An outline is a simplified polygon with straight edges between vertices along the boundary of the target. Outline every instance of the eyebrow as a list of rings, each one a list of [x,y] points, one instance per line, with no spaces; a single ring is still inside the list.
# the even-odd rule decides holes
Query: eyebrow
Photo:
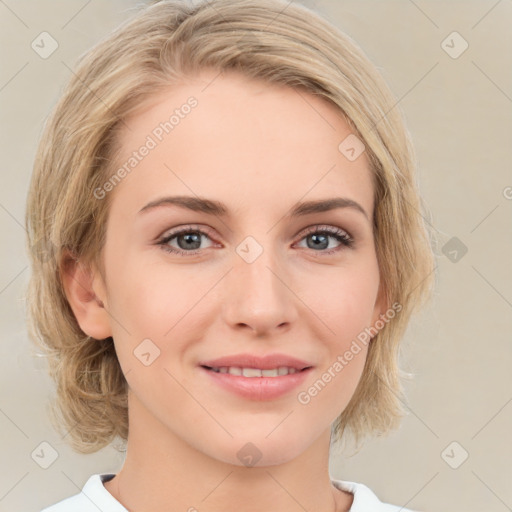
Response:
[[[188,196],[167,196],[152,201],[145,205],[139,212],[139,214],[161,207],[170,206],[176,206],[190,210],[216,216],[225,217],[229,215],[229,211],[226,205],[218,201],[204,198]],[[370,220],[367,213],[361,205],[352,199],[340,197],[310,201],[299,203],[295,205],[287,216],[290,217],[299,217],[312,214],[325,212],[339,208],[350,208],[363,214],[367,220]]]

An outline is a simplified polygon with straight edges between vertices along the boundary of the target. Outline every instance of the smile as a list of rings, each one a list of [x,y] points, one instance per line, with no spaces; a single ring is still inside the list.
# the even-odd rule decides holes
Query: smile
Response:
[[[208,369],[217,373],[220,373],[233,375],[247,377],[274,377],[283,376],[296,373],[298,371],[303,371],[292,367],[283,366],[272,369],[264,369],[245,367],[244,368],[232,366],[224,366],[222,367],[205,367]]]
[[[213,367],[202,365],[198,367],[208,380],[208,385],[213,384],[216,388],[238,396],[244,399],[254,401],[269,401],[290,396],[295,396],[294,392],[298,387],[303,386],[305,381],[314,369],[310,366],[302,369],[284,366],[263,369],[248,367],[227,366]]]

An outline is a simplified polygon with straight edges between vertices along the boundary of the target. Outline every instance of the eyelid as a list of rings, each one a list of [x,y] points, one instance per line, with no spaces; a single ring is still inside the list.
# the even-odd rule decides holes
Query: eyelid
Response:
[[[350,232],[343,228],[337,226],[326,224],[314,224],[310,226],[299,232],[297,236],[301,235],[303,236],[308,234],[312,232],[323,231],[332,233],[336,233],[343,232],[352,240],[354,239]]]
[[[160,235],[158,236],[156,240],[161,240],[169,237],[170,236],[175,236],[183,232],[195,231],[202,232],[208,235],[211,239],[215,238],[212,235],[213,230],[207,226],[198,224],[184,224],[182,225],[178,225],[166,230]]]

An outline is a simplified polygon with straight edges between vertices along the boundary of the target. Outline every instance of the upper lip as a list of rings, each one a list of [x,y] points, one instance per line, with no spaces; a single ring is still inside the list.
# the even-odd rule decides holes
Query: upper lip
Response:
[[[266,369],[272,369],[280,367],[285,367],[294,368],[298,371],[313,366],[307,362],[284,354],[269,354],[264,356],[260,356],[249,354],[237,354],[200,362],[199,366],[206,366],[211,368],[232,367]]]

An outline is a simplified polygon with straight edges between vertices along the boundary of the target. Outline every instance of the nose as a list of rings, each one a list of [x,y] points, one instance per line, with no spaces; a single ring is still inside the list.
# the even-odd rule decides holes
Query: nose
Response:
[[[290,327],[297,317],[296,296],[290,288],[288,274],[278,262],[276,257],[266,248],[251,264],[235,254],[233,267],[226,277],[226,287],[225,304],[223,310],[225,321],[234,329],[251,331],[258,336],[269,335],[278,330],[284,330]]]

